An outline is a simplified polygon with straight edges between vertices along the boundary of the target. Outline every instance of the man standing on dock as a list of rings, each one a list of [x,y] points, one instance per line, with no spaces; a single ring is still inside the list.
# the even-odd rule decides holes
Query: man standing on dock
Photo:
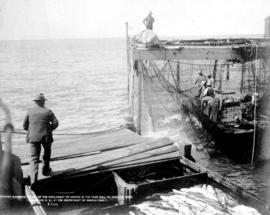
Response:
[[[146,29],[151,30],[153,30],[153,24],[155,20],[154,19],[152,16],[152,11],[150,11],[148,15],[143,21],[143,23],[146,27]]]
[[[53,141],[52,131],[58,127],[58,121],[55,116],[53,112],[45,107],[45,103],[46,99],[43,93],[39,93],[33,101],[36,103],[36,106],[32,108],[28,111],[25,119],[23,125],[23,129],[27,130],[27,134],[26,139],[29,144],[30,142],[31,161],[30,159],[30,175],[31,185],[37,181],[38,175],[38,166],[41,149],[42,144],[44,151],[43,160],[42,175],[49,175],[51,171],[50,165],[51,149],[51,144]]]

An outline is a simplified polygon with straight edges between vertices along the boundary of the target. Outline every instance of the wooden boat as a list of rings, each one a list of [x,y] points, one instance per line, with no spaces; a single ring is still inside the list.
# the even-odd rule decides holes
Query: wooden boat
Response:
[[[258,160],[258,155],[260,151],[260,143],[261,143],[264,130],[264,127],[258,124],[257,121],[254,125],[254,120],[249,120],[242,118],[241,103],[240,101],[224,101],[220,109],[218,110],[216,120],[211,119],[211,116],[209,116],[209,111],[206,106],[206,108],[202,110],[201,103],[200,99],[196,97],[188,97],[190,98],[183,99],[182,102],[183,107],[188,116],[195,116],[201,123],[204,129],[206,129],[212,138],[215,143],[215,147],[223,151],[235,160],[243,163],[250,162],[253,155]],[[254,130],[254,126],[256,127]]]

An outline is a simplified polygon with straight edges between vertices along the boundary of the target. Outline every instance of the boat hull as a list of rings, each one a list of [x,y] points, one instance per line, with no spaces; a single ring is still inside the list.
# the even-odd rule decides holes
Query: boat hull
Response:
[[[259,159],[260,146],[262,137],[263,129],[256,127],[256,133],[254,134],[254,125],[246,125],[234,126],[233,124],[229,125],[219,122],[214,122],[201,110],[199,101],[192,98],[188,98],[182,101],[183,108],[188,116],[192,119],[192,115],[201,123],[203,128],[209,133],[212,139],[215,143],[215,148],[220,150],[236,161],[242,163],[247,163],[251,161],[252,155],[255,160]]]

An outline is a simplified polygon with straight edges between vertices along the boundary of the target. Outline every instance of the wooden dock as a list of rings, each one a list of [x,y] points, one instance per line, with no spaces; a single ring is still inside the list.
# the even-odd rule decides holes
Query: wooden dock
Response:
[[[198,184],[213,184],[219,188],[235,196],[239,195],[240,200],[264,211],[266,204],[261,196],[257,197],[246,191],[239,186],[201,166],[185,158],[187,152],[182,151],[168,138],[160,138],[144,137],[126,129],[119,129],[92,135],[60,136],[56,135],[52,150],[51,166],[53,170],[53,174],[47,177],[40,174],[37,185],[33,191],[26,185],[26,194],[36,214],[47,214],[42,207],[42,203],[50,204],[51,200],[46,198],[51,195],[61,207],[69,204],[68,200],[74,197],[73,202],[82,195],[85,199],[91,200],[99,196],[106,198],[107,203],[116,204],[127,204],[142,199],[147,195],[157,192],[163,192],[180,187],[188,187]],[[21,158],[24,175],[28,176],[29,145],[25,144],[14,148],[13,152]],[[75,209],[82,210],[89,210],[90,201],[88,204],[72,202]],[[150,173],[154,173],[156,180],[148,180]],[[51,208],[46,207],[46,211],[54,210],[59,212],[63,209]],[[142,173],[145,179],[141,182]],[[258,202],[263,205],[258,207]],[[135,181],[133,176],[138,177]],[[191,148],[186,146],[184,149]],[[188,174],[184,175],[187,170]]]
[[[127,129],[118,129],[102,133],[87,135],[69,135],[61,136],[55,135],[55,140],[52,145],[51,168],[52,166],[53,171],[51,175],[47,177],[43,176],[39,170],[39,181],[44,181],[75,176],[89,173],[95,171],[108,170],[119,166],[119,167],[156,161],[169,159],[179,157],[179,150],[169,138],[161,138],[143,137]],[[29,145],[23,144],[13,148],[13,152],[21,158],[22,166],[25,178],[29,173],[29,166],[30,152]]]

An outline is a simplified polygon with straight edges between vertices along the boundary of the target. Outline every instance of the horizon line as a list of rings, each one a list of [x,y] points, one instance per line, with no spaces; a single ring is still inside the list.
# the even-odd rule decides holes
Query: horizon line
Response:
[[[234,38],[253,37],[257,36],[258,37],[264,37],[264,34],[260,33],[256,33],[252,34],[230,34],[210,35],[167,35],[157,36],[161,39],[162,38],[186,39],[190,38],[191,39],[198,38],[196,39],[215,38],[229,38],[233,37]],[[8,41],[35,41],[54,40],[82,40],[101,39],[124,39],[127,37],[123,36],[105,36],[103,37],[84,37],[64,38],[29,38],[17,39],[0,39],[1,42]],[[132,36],[134,35],[130,35],[128,36]]]

